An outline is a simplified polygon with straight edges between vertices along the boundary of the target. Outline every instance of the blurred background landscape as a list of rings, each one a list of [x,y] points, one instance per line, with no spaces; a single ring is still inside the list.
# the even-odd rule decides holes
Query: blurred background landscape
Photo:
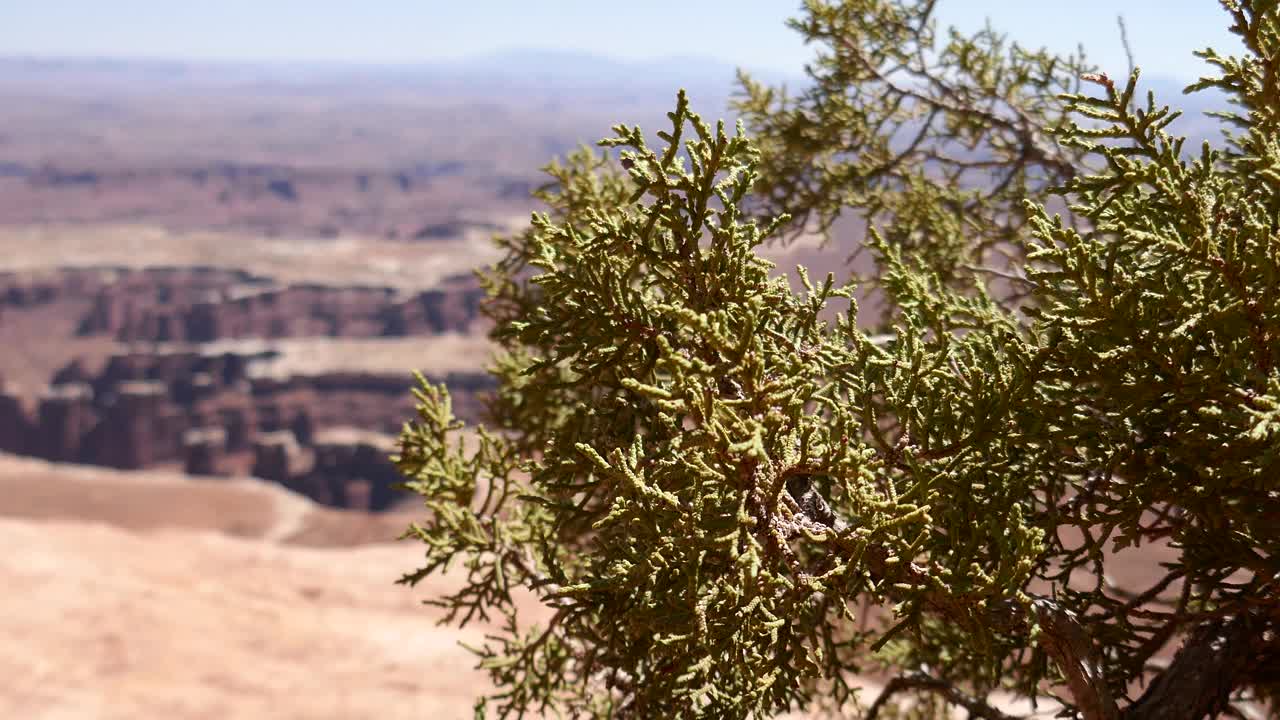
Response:
[[[682,86],[705,117],[726,117],[739,64],[770,83],[803,88],[803,64],[813,55],[782,22],[799,10],[793,2],[660,3],[614,9],[595,3],[516,4],[228,2],[200,10],[155,2],[65,2],[0,5],[0,546],[0,583],[11,590],[0,604],[0,718],[465,717],[484,680],[457,642],[482,636],[434,626],[438,613],[419,604],[434,591],[391,584],[417,561],[414,546],[392,542],[414,517],[414,503],[395,490],[394,433],[412,413],[411,370],[450,385],[460,417],[475,420],[491,383],[484,370],[489,348],[472,270],[498,258],[491,239],[527,224],[542,165],[623,122],[656,131]],[[1233,49],[1213,1],[1173,12],[1159,4],[1083,2],[1052,10],[1010,10],[1001,3],[942,0],[939,19],[972,29],[988,19],[1023,42],[1069,52],[1080,41],[1114,78],[1127,72],[1114,14],[1127,13],[1136,57],[1162,101],[1179,103],[1178,91],[1200,71],[1189,50],[1205,45]],[[784,271],[800,261],[817,271],[837,270],[858,241],[849,224],[826,249],[811,240],[768,251]],[[1200,114],[1213,98],[1195,98],[1181,129],[1200,139],[1214,134]]]

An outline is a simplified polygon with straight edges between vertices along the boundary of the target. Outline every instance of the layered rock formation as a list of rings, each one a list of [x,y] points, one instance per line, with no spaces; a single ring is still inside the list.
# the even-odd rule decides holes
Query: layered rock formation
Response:
[[[402,336],[464,331],[476,318],[483,293],[469,276],[450,278],[441,287],[406,296],[389,287],[334,287],[318,285],[277,286],[251,279],[223,278],[218,283],[186,283],[184,277],[147,272],[99,288],[91,311],[81,320],[81,335],[109,334],[122,341],[180,342],[210,342],[224,339],[310,337],[375,337]]]
[[[410,369],[426,360],[429,366],[475,369],[438,372],[434,379],[451,387],[458,416],[473,419],[491,382],[459,331],[473,330],[482,293],[470,278],[455,277],[430,290],[407,294],[389,288],[282,285],[241,272],[211,268],[155,268],[146,270],[71,269],[31,276],[0,275],[0,311],[19,313],[61,305],[82,313],[74,327],[79,336],[112,336],[101,355],[88,359],[78,356],[51,371],[47,390],[36,391],[0,385],[0,449],[60,462],[77,462],[126,469],[170,467],[205,477],[251,472],[331,505],[381,509],[391,503],[391,488],[398,480],[389,462],[388,438],[413,411]],[[365,356],[389,345],[399,353],[371,366]],[[342,342],[365,343],[339,353]],[[416,338],[398,345],[386,338]],[[356,426],[376,435],[353,434]]]
[[[28,413],[24,405],[23,398],[2,379],[0,379],[0,452],[16,453],[23,452],[27,446],[31,430]]]
[[[72,300],[91,302],[90,308],[77,319],[79,336],[109,335],[122,342],[210,342],[224,339],[314,337],[340,337],[353,338],[413,336],[465,331],[476,321],[483,292],[470,275],[451,276],[434,288],[410,294],[390,287],[348,287],[313,284],[278,285],[267,279],[239,271],[204,267],[131,269],[117,268],[64,269],[30,276],[0,272],[0,319],[6,309],[18,310]]]
[[[54,461],[87,463],[125,469],[179,465],[192,474],[211,475],[245,472],[286,485],[328,505],[381,509],[390,503],[390,487],[398,480],[386,458],[392,451],[388,439],[412,411],[409,373],[394,376],[356,372],[329,372],[306,376],[258,376],[256,366],[274,360],[273,350],[202,352],[189,350],[166,353],[125,352],[110,357],[100,373],[90,377],[74,363],[55,374],[64,381],[49,388],[31,409],[13,392],[0,392],[0,448]],[[437,379],[452,387],[459,416],[474,417],[480,395],[492,386],[488,375],[479,373],[451,373]],[[349,480],[365,484],[349,492]],[[369,433],[357,433],[351,426],[365,428]]]
[[[307,453],[290,431],[265,434],[255,444],[254,475],[274,480],[322,504],[339,507],[380,511],[391,506],[395,498],[395,487],[403,481],[390,459],[395,450],[394,438],[389,435],[368,432],[355,428],[334,427],[320,432]]]

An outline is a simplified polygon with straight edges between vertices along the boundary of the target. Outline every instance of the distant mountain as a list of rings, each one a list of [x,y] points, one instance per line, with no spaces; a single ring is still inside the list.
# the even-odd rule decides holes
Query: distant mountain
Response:
[[[699,98],[725,100],[736,85],[736,65],[713,58],[690,56],[630,61],[580,51],[516,49],[486,55],[427,63],[388,65],[305,62],[223,62],[101,58],[41,58],[0,56],[0,84],[66,82],[115,89],[134,84],[137,91],[163,91],[179,86],[191,89],[261,87],[277,87],[294,91],[309,89],[364,88],[439,89],[470,94],[511,91],[558,95],[575,92],[622,95],[635,100],[660,97],[667,102],[681,86]],[[769,83],[788,80],[777,72],[752,72]]]
[[[151,59],[0,56],[0,82],[48,82],[56,79],[111,84],[135,82],[157,90],[177,84],[197,88],[244,85],[333,88],[342,84],[404,87],[444,85],[482,90],[498,86],[544,91],[601,90],[672,95],[677,88],[728,95],[736,86],[736,65],[719,59],[693,55],[641,60],[624,60],[583,51],[526,48],[509,50],[452,60],[410,64],[364,64],[333,62],[221,62]],[[1142,87],[1155,90],[1158,101],[1184,106],[1197,112],[1204,108],[1225,106],[1221,93],[1209,92],[1187,97],[1180,92],[1191,80],[1151,74],[1142,78]],[[755,68],[748,65],[746,69],[763,82],[800,87],[808,82],[805,76]]]
[[[726,89],[735,84],[737,65],[717,59],[701,56],[683,56],[634,61],[622,60],[580,51],[529,49],[516,49],[435,65],[434,70],[473,76],[484,75],[526,79],[547,86],[565,83],[599,86],[607,85],[652,89],[671,89],[682,86],[689,87]],[[784,80],[782,73],[750,69],[753,74],[771,82]]]
[[[124,92],[131,95],[248,90],[275,96],[310,95],[365,97],[389,91],[467,98],[476,102],[536,100],[532,107],[554,112],[584,109],[584,103],[650,124],[670,107],[677,88],[688,89],[696,110],[713,117],[726,115],[729,98],[736,88],[736,65],[715,58],[687,56],[642,60],[623,60],[581,51],[538,49],[514,49],[490,54],[430,63],[391,65],[328,63],[224,63],[142,59],[0,57],[0,92],[13,88],[76,94],[87,90],[96,94]],[[1203,112],[1228,108],[1223,94],[1212,90],[1185,96],[1181,91],[1191,80],[1151,74],[1141,80],[1139,101],[1144,101],[1147,88],[1155,92],[1158,104],[1168,104],[1185,112],[1172,129],[1197,141],[1219,139],[1218,123]],[[807,77],[746,68],[761,81],[800,89],[807,84]]]

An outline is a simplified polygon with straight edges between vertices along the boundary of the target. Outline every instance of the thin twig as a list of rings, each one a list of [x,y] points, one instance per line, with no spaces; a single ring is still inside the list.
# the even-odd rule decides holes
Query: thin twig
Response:
[[[1131,77],[1135,67],[1135,61],[1128,37],[1126,24],[1123,15],[1117,15],[1117,22],[1120,30],[1121,40],[1128,62],[1128,73]]]
[[[920,690],[942,695],[949,703],[965,708],[972,717],[990,720],[1018,720],[1015,716],[1009,715],[995,708],[983,700],[963,692],[949,683],[921,673],[915,673],[895,678],[886,685],[868,710],[865,720],[875,720],[881,710],[893,695],[903,691]]]

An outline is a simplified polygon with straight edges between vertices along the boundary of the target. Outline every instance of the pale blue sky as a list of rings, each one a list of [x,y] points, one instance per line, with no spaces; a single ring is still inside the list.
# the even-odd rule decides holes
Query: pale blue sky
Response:
[[[700,55],[759,69],[798,72],[811,53],[782,22],[798,11],[800,0],[468,0],[462,3],[439,0],[0,0],[0,55],[143,57],[178,59],[329,61],[369,63],[410,63],[462,57],[515,48],[560,48],[588,51],[625,59],[648,59],[676,55]],[[940,0],[938,13],[941,21],[975,29],[989,16],[994,25],[1025,44],[1069,51],[1082,41],[1092,59],[1109,72],[1122,75],[1126,67],[1114,16],[1124,13],[1137,59],[1147,72],[1183,78],[1200,75],[1203,65],[1189,51],[1210,44],[1221,50],[1236,50],[1236,39],[1226,32],[1226,18],[1215,0]]]

